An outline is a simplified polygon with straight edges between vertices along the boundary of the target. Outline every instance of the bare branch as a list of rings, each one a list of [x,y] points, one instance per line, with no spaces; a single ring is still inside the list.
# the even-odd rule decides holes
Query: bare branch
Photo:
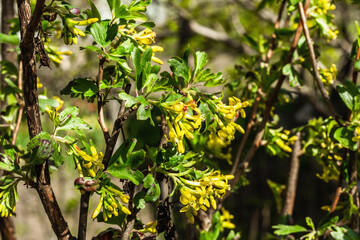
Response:
[[[24,109],[23,97],[21,93],[20,93],[18,97],[19,108],[18,112],[17,121],[13,132],[12,143],[14,146],[16,143],[17,136],[20,128],[20,127]],[[18,79],[18,87],[21,91],[22,89],[22,83],[23,85],[22,76],[22,69],[23,69],[22,65],[22,61],[21,60],[19,64]]]
[[[101,90],[100,85],[103,79],[103,71],[105,60],[105,58],[101,56],[100,55],[99,65],[99,69],[97,79],[98,94],[97,95],[98,115],[98,121],[102,130],[105,140],[106,144],[109,141],[110,137],[108,129],[106,125],[105,119],[104,116],[104,106],[103,95]]]
[[[259,128],[252,145],[247,154],[244,160],[240,165],[235,174],[235,178],[231,181],[231,189],[235,186],[238,181],[240,177],[248,166],[258,148],[260,147],[263,135],[264,135],[264,130],[270,114],[271,109],[280,91],[282,85],[285,79],[285,75],[282,74],[279,78],[275,87],[268,99],[265,109],[262,121]],[[302,31],[302,26],[303,25],[299,24],[295,36],[293,40],[286,60],[284,64],[285,65],[291,62],[292,58]],[[310,0],[306,0],[306,8],[308,7]],[[227,196],[226,195],[223,199]]]
[[[342,126],[342,123],[341,123],[338,115],[332,105],[330,101],[330,99],[323,85],[317,65],[317,62],[315,53],[312,41],[306,21],[306,17],[304,9],[302,2],[298,2],[298,7],[301,19],[301,22],[303,26],[304,35],[305,35],[309,51],[311,62],[315,77],[316,82],[321,94],[328,106],[334,118],[339,125]]]
[[[296,133],[297,139],[294,144],[291,157],[291,163],[289,173],[288,181],[287,185],[286,194],[282,211],[282,215],[285,216],[292,216],[294,205],[296,193],[298,178],[299,169],[300,165],[299,157],[301,154],[301,132]]]
[[[31,9],[29,0],[17,0],[21,34],[20,48],[23,65],[23,82],[25,106],[30,139],[42,132],[42,128],[38,101],[37,86],[37,77],[34,38],[35,32],[40,22],[45,4],[45,0],[37,0],[33,15],[31,18]],[[47,160],[44,164],[35,166],[37,182],[34,186],[38,193],[53,229],[58,238],[62,240],[74,239],[63,216],[55,197],[53,190],[50,184],[50,178]]]

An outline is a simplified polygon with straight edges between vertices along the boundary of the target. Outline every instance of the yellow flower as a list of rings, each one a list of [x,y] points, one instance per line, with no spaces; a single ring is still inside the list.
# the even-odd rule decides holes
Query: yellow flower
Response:
[[[198,130],[201,126],[202,117],[200,109],[198,109],[196,104],[189,95],[190,100],[186,103],[182,102],[166,103],[163,104],[164,109],[167,110],[168,114],[166,117],[167,123],[169,130],[169,136],[168,141],[174,143],[177,147],[178,152],[182,153],[185,152],[185,147],[183,141],[184,136],[190,140],[194,139],[193,131]]]
[[[356,133],[352,139],[352,141],[356,142],[359,141],[360,141],[360,126],[357,126],[355,130],[355,134]]]
[[[231,213],[224,208],[222,208],[222,213],[220,217],[221,227],[221,231],[224,231],[224,228],[233,229],[235,228],[235,223],[234,225],[231,221],[234,217]]]
[[[43,86],[42,82],[41,84],[40,81],[40,80],[37,76],[37,89],[44,87]]]
[[[149,233],[156,234],[157,232],[156,227],[158,222],[157,221],[157,220],[153,221],[152,221],[146,224],[143,229],[140,229],[139,232],[144,233]]]
[[[97,151],[95,147],[93,146],[90,147],[91,155],[89,155],[84,151],[83,151],[75,144],[74,143],[73,148],[77,154],[83,160],[82,162],[82,166],[87,169],[87,170],[91,177],[95,177],[97,171],[100,170],[104,169],[104,166],[102,162],[103,158],[103,154],[101,152],[97,153]]]
[[[195,181],[181,179],[185,186],[180,189],[181,196],[180,197],[180,202],[185,206],[179,210],[181,212],[185,212],[187,217],[191,223],[194,223],[194,216],[196,216],[198,211],[201,209],[205,211],[211,206],[215,209],[217,208],[216,198],[221,198],[225,195],[226,191],[230,189],[228,181],[234,177],[233,175],[224,175],[219,172],[221,171],[215,171],[209,175],[204,177],[199,180]]]

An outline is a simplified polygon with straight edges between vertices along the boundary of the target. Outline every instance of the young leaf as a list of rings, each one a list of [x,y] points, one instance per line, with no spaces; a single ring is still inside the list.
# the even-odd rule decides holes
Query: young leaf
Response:
[[[143,181],[144,175],[138,170],[133,170],[140,166],[144,160],[145,156],[145,151],[142,149],[138,151],[133,151],[135,147],[137,140],[135,139],[129,139],[124,142],[118,149],[112,157],[109,162],[108,169],[107,171],[112,175],[120,179],[128,179],[132,181],[136,185]]]
[[[273,226],[274,229],[278,229],[273,232],[277,235],[288,235],[293,233],[302,232],[306,232],[307,230],[307,229],[299,225],[286,225],[281,224]]]
[[[353,141],[352,139],[354,136],[354,129],[350,129],[346,127],[341,127],[336,130],[334,134],[335,139],[339,141],[344,147],[348,148],[353,151],[356,151],[357,149],[357,142]]]
[[[118,95],[120,99],[124,100],[125,102],[126,100],[125,105],[127,107],[131,107],[137,103],[137,102],[134,97],[128,94],[123,91],[120,91]]]

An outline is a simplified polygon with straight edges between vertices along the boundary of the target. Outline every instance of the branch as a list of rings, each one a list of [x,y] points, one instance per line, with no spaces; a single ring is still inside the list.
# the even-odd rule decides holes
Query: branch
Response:
[[[330,99],[324,87],[318,70],[316,57],[314,49],[310,35],[309,30],[306,23],[306,17],[302,2],[301,1],[298,3],[298,7],[301,19],[301,22],[303,26],[304,35],[305,35],[309,51],[312,66],[317,84],[321,94],[328,106],[334,118],[339,125],[342,126],[342,123],[341,123],[338,115],[332,105],[330,101]]]
[[[296,193],[298,179],[299,167],[300,166],[299,157],[301,154],[301,132],[299,132],[295,135],[299,138],[295,141],[292,152],[291,159],[291,163],[290,167],[288,180],[286,192],[286,195],[282,212],[283,217],[284,216],[292,216],[294,205]]]
[[[12,145],[15,145],[16,143],[17,136],[19,131],[23,114],[24,107],[23,98],[22,94],[20,93],[18,97],[19,108],[18,113],[17,120],[13,133],[12,141]],[[22,86],[23,83],[22,78],[22,61],[19,62],[18,82],[18,87],[21,91],[23,89]]]
[[[78,228],[78,240],[86,240],[87,222],[88,211],[90,195],[90,192],[86,192],[83,194],[81,194],[80,209],[79,221]]]
[[[269,61],[272,57],[274,53],[274,49],[276,48],[276,44],[277,36],[274,31],[273,35],[272,33],[272,38],[270,44],[269,49],[267,53],[265,62],[268,63]],[[282,1],[282,2],[279,10],[277,19],[275,23],[275,29],[279,29],[280,25],[280,21],[282,16],[285,5],[287,1],[285,0]]]
[[[169,132],[169,130],[167,126],[166,120],[164,115],[162,113],[161,118],[161,122],[159,128],[160,126],[160,132],[162,137],[160,141],[159,147],[164,148],[168,145],[168,142],[166,136],[168,136]]]
[[[130,196],[130,200],[128,205],[130,212],[131,210],[131,216],[130,214],[127,218],[127,222],[122,234],[121,239],[122,240],[126,240],[130,239],[130,235],[134,227],[136,219],[136,217],[140,209],[138,209],[134,206],[133,201],[133,199],[135,191],[135,187],[133,186],[132,185],[131,190],[129,196]],[[132,184],[131,182],[130,184]]]
[[[262,121],[251,147],[248,152],[244,160],[236,171],[235,176],[231,183],[231,188],[234,188],[240,177],[243,173],[249,164],[258,148],[260,147],[263,135],[264,135],[264,130],[270,114],[271,109],[280,91],[282,85],[285,79],[285,75],[282,74],[279,78],[275,87],[266,103],[266,105]],[[284,66],[291,62],[292,58],[302,31],[302,26],[300,23],[297,29],[296,34],[293,40],[286,60],[285,61]],[[306,8],[308,7],[310,0],[306,0]],[[223,199],[224,199],[230,194],[226,194]]]
[[[35,32],[40,22],[45,4],[45,0],[37,0],[33,15],[31,18],[31,9],[29,0],[17,0],[21,34],[20,48],[23,65],[23,82],[25,106],[26,112],[29,135],[31,139],[42,132],[42,128],[38,101],[37,86],[37,77],[34,38]],[[34,186],[37,191],[50,221],[53,229],[58,238],[62,240],[74,239],[63,216],[55,197],[53,190],[50,184],[50,178],[47,160],[44,164],[35,166],[37,181]]]
[[[112,133],[106,145],[106,148],[103,160],[103,165],[104,163],[105,169],[105,171],[107,167],[117,141],[118,137],[119,134],[122,128],[122,126],[124,122],[127,118],[129,114],[136,110],[136,108],[129,108],[127,111],[125,106],[126,100],[122,101],[119,110],[118,115],[114,123]],[[125,92],[128,94],[130,91],[131,85],[129,84],[125,86]]]
[[[97,79],[98,95],[97,93],[98,109],[98,120],[104,136],[106,144],[109,141],[110,137],[109,132],[107,128],[104,116],[104,108],[103,108],[105,103],[103,101],[103,96],[102,92],[100,88],[100,85],[103,79],[103,69],[105,61],[105,58],[102,56],[100,56],[99,65],[99,69]]]

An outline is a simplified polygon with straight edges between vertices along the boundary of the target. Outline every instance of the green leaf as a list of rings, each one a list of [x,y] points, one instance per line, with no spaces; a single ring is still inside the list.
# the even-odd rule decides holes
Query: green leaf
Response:
[[[358,60],[354,63],[354,68],[356,71],[360,71],[360,59]]]
[[[292,5],[294,5],[300,2],[301,1],[303,0],[289,0],[289,3]]]
[[[206,53],[204,52],[197,51],[195,54],[195,65],[194,74],[197,75],[204,67],[207,63],[208,61]]]
[[[137,11],[144,12],[146,11],[146,7],[151,4],[152,1],[150,0],[142,0],[138,1],[134,1],[129,5],[128,9],[131,11]]]
[[[114,24],[109,26],[110,22],[108,21],[102,21],[101,23],[97,22],[91,25],[90,27],[90,31],[94,39],[94,41],[104,48],[110,44],[116,35],[118,31],[118,25]]]
[[[82,98],[82,99],[86,98],[88,102],[92,102],[94,101],[99,90],[95,82],[96,81],[91,80],[88,78],[78,78],[69,82],[67,86],[63,89],[60,92],[61,95],[70,95],[70,97],[75,98]]]
[[[19,37],[16,35],[9,35],[2,33],[0,33],[0,44],[4,44],[2,43],[8,44],[19,45]]]
[[[156,182],[154,182],[150,187],[146,193],[146,195],[144,197],[145,202],[148,203],[154,203],[159,197],[161,193],[159,184]]]
[[[155,181],[155,180],[152,174],[148,174],[144,179],[143,181],[144,185],[144,188],[149,188]]]
[[[100,21],[101,21],[101,17],[100,13],[94,3],[90,0],[88,0],[88,2],[91,8],[91,12],[87,11],[87,13],[90,19],[91,18],[98,18],[99,20]]]
[[[56,150],[57,146],[56,142],[53,140],[49,133],[45,132],[42,132],[38,134],[38,135],[31,139],[27,146],[27,150],[32,152],[31,159],[30,157],[30,162],[36,164],[40,164],[44,163],[45,160],[50,158]]]
[[[80,50],[82,50],[86,49],[97,53],[102,55],[106,55],[106,53],[99,48],[95,46],[91,45],[90,46],[80,47]]]
[[[313,230],[315,230],[315,227],[313,222],[311,218],[310,217],[306,217],[306,222],[309,227]]]
[[[146,207],[146,203],[144,199],[145,193],[144,191],[140,191],[142,192],[138,192],[135,196],[133,200],[134,204],[136,207],[136,208],[140,209],[144,209]]]
[[[149,118],[152,125],[154,125],[154,124],[151,118],[151,111],[152,107],[150,103],[142,96],[140,96],[136,98],[137,101],[141,103],[137,111],[137,119],[140,120],[145,120]]]
[[[130,95],[123,91],[120,91],[118,95],[120,99],[124,100],[125,102],[126,100],[125,105],[127,107],[131,107],[137,103],[137,102],[134,97]]]
[[[352,139],[354,136],[354,129],[349,128],[345,127],[341,127],[336,130],[334,134],[335,139],[340,142],[340,144],[349,149],[353,151],[356,151],[357,149],[357,142],[353,141]]]
[[[290,64],[291,63],[287,64],[283,67],[282,72],[284,75],[289,77],[289,82],[291,87],[297,87],[303,84],[303,81],[302,81],[300,76],[298,72],[294,69],[292,65]]]
[[[79,110],[76,106],[72,106],[65,108],[59,115],[59,125],[56,130],[73,130],[81,134],[82,133],[78,130],[85,129],[90,129],[90,127],[85,121],[78,117],[75,117],[79,114]]]
[[[141,172],[135,169],[140,166],[143,162],[145,158],[145,151],[142,149],[138,151],[133,151],[135,147],[137,140],[135,139],[128,139],[121,145],[112,157],[109,162],[108,169],[107,171],[112,175],[120,179],[128,179],[132,181],[136,186],[143,180],[144,176]]]
[[[355,85],[350,81],[345,81],[344,84],[339,84],[337,85],[337,89],[341,98],[345,104],[349,109],[353,111],[354,109],[354,99],[358,92]]]
[[[41,112],[45,112],[47,108],[57,108],[59,106],[59,102],[57,100],[53,99],[48,99],[43,96],[40,95],[38,100],[39,102],[39,107]]]
[[[185,60],[178,57],[173,57],[175,58],[171,58],[168,62],[172,71],[176,76],[181,77],[184,79],[185,84],[186,84],[190,81],[191,75],[191,69],[188,65]]]
[[[11,157],[2,153],[0,153],[0,169],[7,171],[9,171],[9,172],[14,170],[15,168],[14,164],[14,160],[10,158]]]
[[[273,232],[277,235],[288,235],[293,233],[302,232],[306,232],[307,230],[307,229],[299,225],[286,225],[281,224],[273,226],[274,229],[278,229]]]

